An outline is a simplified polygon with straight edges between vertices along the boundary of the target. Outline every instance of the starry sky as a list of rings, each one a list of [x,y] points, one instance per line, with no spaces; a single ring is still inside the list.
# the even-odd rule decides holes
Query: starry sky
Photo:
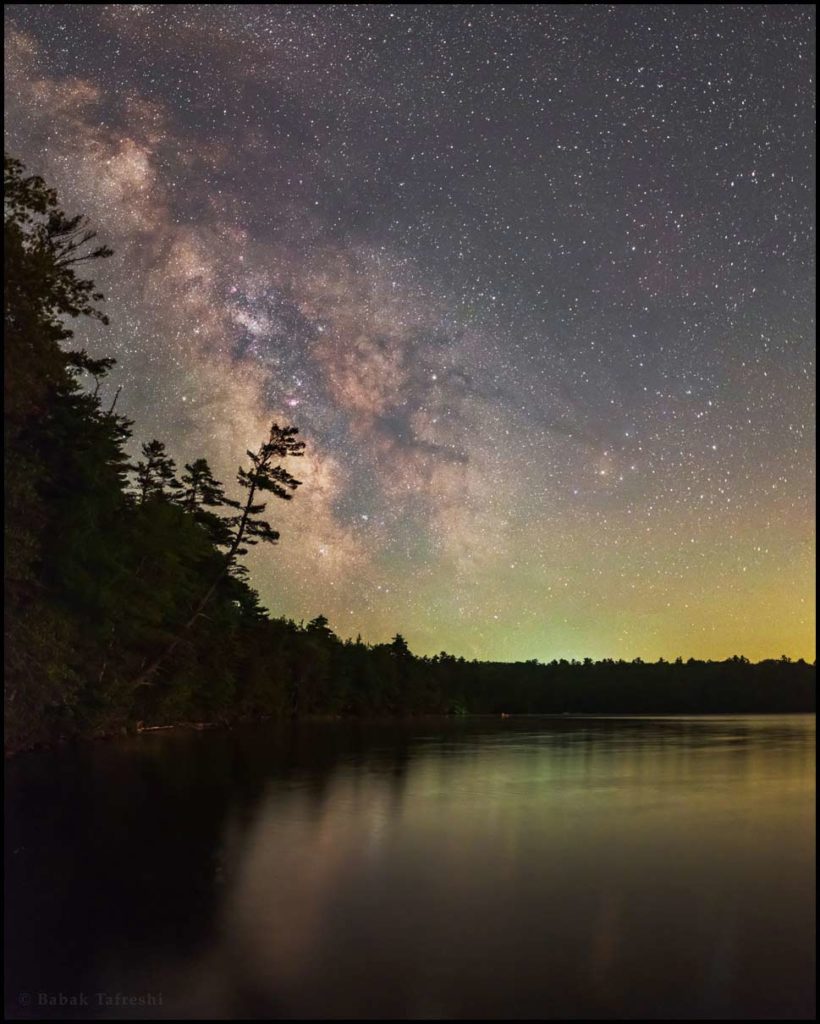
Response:
[[[119,360],[109,386],[124,385],[118,409],[135,419],[135,442],[159,437],[181,463],[203,455],[230,486],[245,449],[260,444],[272,419],[299,426],[309,454],[292,468],[304,482],[292,503],[269,508],[282,541],[249,556],[253,582],[271,613],[302,619],[324,613],[339,634],[378,642],[401,630],[415,651],[494,659],[814,656],[814,7],[800,4],[438,5],[20,5],[6,5],[6,148],[58,189],[65,210],[85,213],[117,253],[93,274],[106,295],[110,327],[82,326],[82,345]]]

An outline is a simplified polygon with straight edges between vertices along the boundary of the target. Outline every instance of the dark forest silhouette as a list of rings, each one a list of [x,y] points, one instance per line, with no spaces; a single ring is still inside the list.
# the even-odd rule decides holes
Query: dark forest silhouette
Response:
[[[300,483],[281,462],[303,454],[296,427],[275,425],[238,475],[245,502],[229,499],[204,458],[196,459],[180,472],[160,441],[143,444],[140,459],[132,465],[126,451],[133,423],[116,412],[116,394],[106,407],[100,387],[115,361],[66,347],[75,337],[68,323],[88,317],[107,323],[94,282],[82,276],[82,265],[112,255],[81,216],[65,216],[52,189],[8,156],[5,161],[5,598],[6,748],[21,749],[63,737],[104,735],[146,724],[319,714],[370,715],[434,713],[613,713],[804,711],[814,709],[815,666],[783,659],[753,665],[738,656],[723,662],[556,661],[549,664],[469,662],[444,653],[433,657],[414,657],[401,634],[383,645],[338,639],[322,615],[303,625],[267,615],[240,559],[255,543],[276,543],[279,535],[265,517],[265,496],[289,500]]]

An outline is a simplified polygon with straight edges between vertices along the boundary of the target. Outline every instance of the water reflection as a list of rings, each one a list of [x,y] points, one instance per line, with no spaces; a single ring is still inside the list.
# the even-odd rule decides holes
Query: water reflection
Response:
[[[9,918],[13,941],[6,990],[163,992],[157,1015],[221,1017],[633,1017],[811,1017],[813,1009],[813,876],[814,718],[803,716],[639,719],[476,720],[375,725],[336,723],[161,736],[14,761],[7,778]]]

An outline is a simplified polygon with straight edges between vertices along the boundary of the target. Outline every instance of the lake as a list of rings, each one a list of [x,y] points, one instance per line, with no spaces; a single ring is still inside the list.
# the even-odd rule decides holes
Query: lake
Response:
[[[384,723],[329,722],[248,726],[225,731],[156,733],[15,757],[6,766],[6,1014],[11,1017],[478,1018],[811,1018],[814,1013],[814,874],[815,716],[719,716],[715,717],[450,719]]]

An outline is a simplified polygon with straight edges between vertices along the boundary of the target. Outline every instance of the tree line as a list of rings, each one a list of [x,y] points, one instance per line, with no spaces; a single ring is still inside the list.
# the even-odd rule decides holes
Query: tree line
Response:
[[[414,657],[400,633],[382,645],[337,637],[322,614],[305,624],[270,616],[262,606],[241,558],[253,544],[276,544],[280,537],[266,516],[270,500],[291,501],[301,483],[291,471],[305,451],[296,427],[275,424],[237,473],[240,500],[229,498],[204,457],[178,467],[161,440],[144,443],[135,462],[127,455],[134,424],[117,411],[117,397],[105,401],[103,384],[115,360],[92,357],[76,343],[72,324],[90,319],[108,323],[100,295],[84,266],[112,255],[83,217],[64,214],[54,190],[15,159],[4,158],[5,494],[5,744],[14,751],[65,737],[103,735],[151,724],[324,714],[349,715],[484,713],[793,711],[813,709],[815,666],[783,659],[751,665],[742,657],[723,662],[569,662],[500,664],[472,662],[443,653],[434,657]]]

